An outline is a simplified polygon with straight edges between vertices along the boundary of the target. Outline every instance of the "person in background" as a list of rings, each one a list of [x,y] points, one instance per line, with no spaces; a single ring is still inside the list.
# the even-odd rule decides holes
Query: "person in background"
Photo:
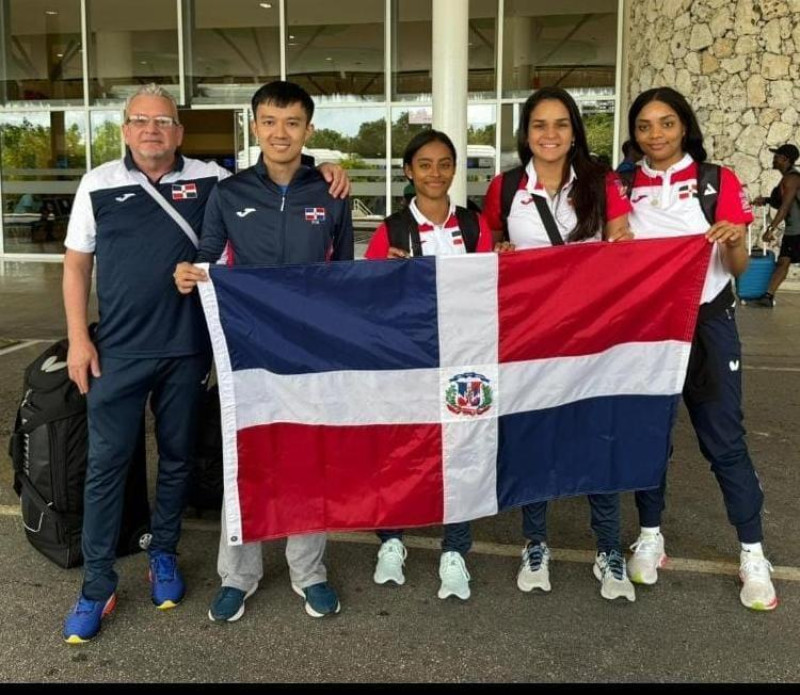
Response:
[[[781,221],[785,223],[778,259],[766,292],[762,297],[749,301],[748,305],[772,308],[775,304],[774,297],[780,286],[786,278],[791,264],[800,262],[800,171],[795,167],[800,154],[797,147],[791,144],[785,144],[775,149],[770,149],[773,154],[773,168],[781,172],[782,178],[770,198],[758,197],[752,203],[759,206],[768,204],[777,210],[775,217],[765,230],[762,238],[766,242],[774,241],[774,234]]]

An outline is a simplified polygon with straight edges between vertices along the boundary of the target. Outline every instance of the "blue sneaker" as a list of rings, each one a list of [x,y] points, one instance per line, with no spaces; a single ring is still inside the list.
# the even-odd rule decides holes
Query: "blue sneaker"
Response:
[[[159,610],[167,610],[175,607],[183,598],[185,594],[185,583],[181,573],[177,566],[177,555],[156,550],[149,554],[149,580],[151,584],[151,596],[153,602]]]
[[[63,630],[63,637],[66,643],[73,644],[79,644],[89,641],[98,634],[101,628],[101,620],[112,612],[116,605],[116,594],[114,593],[105,601],[96,601],[85,598],[82,591],[79,598],[66,617]]]
[[[335,590],[326,582],[321,582],[302,589],[293,583],[292,586],[293,591],[305,600],[304,607],[308,615],[315,618],[320,618],[326,615],[339,613],[341,607]]]
[[[223,586],[219,589],[212,602],[208,614],[209,619],[213,621],[225,621],[232,622],[236,621],[242,617],[245,611],[245,601],[258,589],[256,584],[251,589],[246,592],[233,587]]]

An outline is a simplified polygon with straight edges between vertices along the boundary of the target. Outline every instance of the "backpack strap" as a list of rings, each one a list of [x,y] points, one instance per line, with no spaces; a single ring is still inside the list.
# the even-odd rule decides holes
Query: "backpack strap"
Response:
[[[409,253],[413,256],[422,256],[422,251],[418,227],[410,208],[407,207],[402,210],[391,215],[385,218],[384,222],[387,228],[387,233],[389,241],[389,246],[401,249]]]
[[[524,173],[524,167],[518,166],[502,174],[501,189],[501,217],[503,228],[503,240],[509,241],[508,223],[507,221],[515,194],[518,189]]]
[[[480,233],[480,224],[478,214],[465,208],[457,205],[455,211],[459,227],[465,246],[467,253],[474,253],[478,244]]]
[[[698,196],[701,208],[706,219],[711,226],[716,222],[716,212],[720,186],[721,174],[721,169],[719,165],[713,164],[706,162],[702,162],[698,164]]]
[[[532,197],[537,209],[550,241],[553,246],[564,245],[564,240],[559,232],[555,221],[545,199],[542,196],[534,195]]]

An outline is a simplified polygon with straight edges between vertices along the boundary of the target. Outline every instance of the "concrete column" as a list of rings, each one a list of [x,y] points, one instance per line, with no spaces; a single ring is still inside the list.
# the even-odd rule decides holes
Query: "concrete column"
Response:
[[[469,0],[435,0],[432,4],[432,74],[433,128],[445,132],[455,144],[458,159],[457,174],[450,191],[451,200],[460,205],[466,205],[467,103],[468,38]]]

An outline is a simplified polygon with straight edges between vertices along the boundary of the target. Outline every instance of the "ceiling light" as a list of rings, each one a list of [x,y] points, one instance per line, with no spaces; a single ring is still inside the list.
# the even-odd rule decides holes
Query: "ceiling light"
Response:
[[[53,16],[58,15],[58,11],[52,10],[45,10],[45,14],[51,16]]]
[[[57,52],[56,57],[62,58],[64,54],[62,53],[58,53]]]
[[[326,56],[325,61],[331,62],[334,59],[331,57],[327,57]]]
[[[293,35],[289,35],[288,39],[293,40],[295,39],[295,36]]]
[[[261,8],[266,9],[270,9],[272,8],[272,4],[268,2],[260,2],[259,5]]]

